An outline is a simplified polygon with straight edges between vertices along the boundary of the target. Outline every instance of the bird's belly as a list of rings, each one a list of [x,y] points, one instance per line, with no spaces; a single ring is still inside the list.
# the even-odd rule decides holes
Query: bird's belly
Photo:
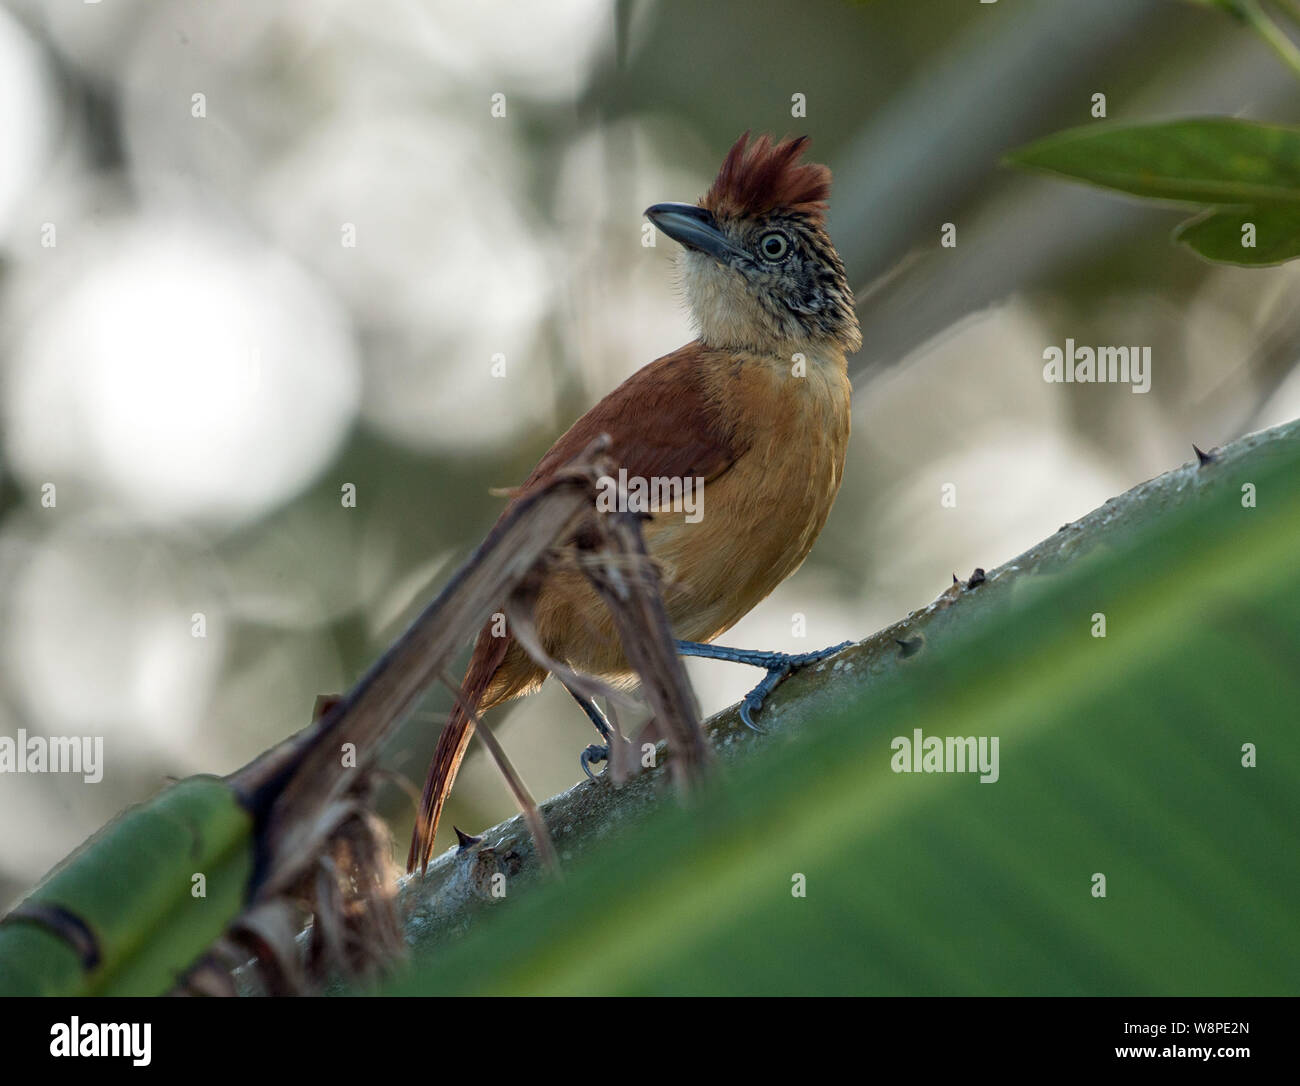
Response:
[[[792,381],[786,368],[753,363],[729,370],[734,383],[721,392],[741,407],[748,426],[743,452],[730,467],[704,484],[693,508],[656,509],[644,529],[647,548],[663,569],[665,607],[676,638],[707,642],[727,631],[801,565],[824,525],[841,483],[849,430],[849,383],[840,367],[809,366],[807,379]],[[610,613],[582,574],[573,569],[552,572],[539,595],[536,620],[542,643],[552,655],[579,669],[616,681],[632,679]]]
[[[740,465],[705,488],[702,518],[692,525],[675,516],[651,523],[646,540],[652,554],[663,561],[672,578],[665,586],[665,604],[677,635],[685,640],[710,641],[734,625],[802,564],[826,520],[839,487],[844,459],[831,448],[811,452],[806,446],[779,461]]]
[[[825,449],[796,448],[781,457],[738,463],[732,470],[707,484],[695,513],[659,510],[645,526],[647,549],[662,567],[666,611],[675,636],[684,640],[711,641],[735,624],[803,563],[828,516],[842,477],[843,452],[829,443]],[[618,681],[633,678],[607,608],[581,574],[571,570],[551,573],[538,600],[537,626],[547,651],[580,670]]]

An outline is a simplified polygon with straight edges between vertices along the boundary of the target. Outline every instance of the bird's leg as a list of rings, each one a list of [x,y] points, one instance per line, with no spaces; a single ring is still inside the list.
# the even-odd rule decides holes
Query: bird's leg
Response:
[[[610,725],[604,714],[594,701],[567,684],[562,684],[582,709],[605,741],[601,744],[592,744],[585,748],[580,757],[580,766],[589,779],[596,779],[590,768],[591,763],[608,761],[610,752],[609,745],[613,733]]]
[[[683,655],[740,663],[765,669],[768,673],[745,697],[741,703],[740,716],[745,725],[756,732],[764,731],[752,720],[752,713],[760,710],[767,695],[796,670],[834,655],[854,643],[847,641],[824,649],[802,654],[787,654],[781,652],[737,649],[705,643],[677,640],[676,650]]]

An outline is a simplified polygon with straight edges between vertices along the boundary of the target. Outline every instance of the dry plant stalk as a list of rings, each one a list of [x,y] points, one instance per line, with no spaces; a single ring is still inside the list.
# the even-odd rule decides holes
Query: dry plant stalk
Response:
[[[582,555],[582,567],[610,610],[626,656],[642,681],[642,688],[654,714],[654,724],[659,734],[667,738],[673,753],[673,771],[680,787],[687,793],[701,782],[712,756],[699,717],[698,706],[677,650],[663,601],[658,568],[648,554],[639,526],[644,514],[621,512],[606,514],[598,519],[599,543]]]
[[[531,603],[547,570],[572,559],[571,545],[582,539],[581,564],[612,611],[627,658],[640,677],[661,733],[670,737],[683,786],[697,783],[710,758],[694,699],[675,648],[660,593],[658,570],[647,554],[636,516],[595,513],[595,496],[600,478],[614,475],[604,436],[591,444],[547,485],[519,499],[447,585],[344,697],[324,700],[314,723],[229,778],[258,821],[258,856],[249,908],[187,976],[177,991],[217,995],[234,989],[226,983],[231,965],[255,957],[268,992],[311,992],[334,971],[348,977],[367,977],[402,954],[402,938],[394,904],[396,877],[387,830],[373,813],[371,795],[380,745],[427,689],[444,678],[452,656],[503,602],[517,629],[531,630]],[[497,744],[480,728],[533,830],[540,855],[554,855],[539,810]],[[612,687],[564,669],[565,676],[592,693],[611,693]],[[563,668],[526,635],[524,642],[544,666]],[[312,917],[304,960],[299,934],[307,917]]]

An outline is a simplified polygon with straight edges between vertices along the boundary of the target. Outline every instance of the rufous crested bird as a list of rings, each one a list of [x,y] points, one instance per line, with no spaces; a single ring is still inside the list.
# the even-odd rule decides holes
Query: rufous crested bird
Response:
[[[862,343],[844,267],[824,228],[831,173],[824,165],[800,163],[807,137],[777,142],[744,134],[730,149],[713,184],[698,204],[654,204],[644,213],[664,234],[682,244],[678,270],[699,338],[640,369],[587,412],[544,455],[515,497],[544,482],[601,434],[611,437],[610,455],[632,478],[704,480],[694,517],[680,509],[654,509],[644,528],[646,547],[668,573],[663,596],[680,652],[761,666],[769,672],[741,706],[747,725],[765,697],[790,671],[843,647],[799,655],[729,649],[708,644],[735,624],[801,565],[821,531],[841,483],[850,426],[850,390],[845,358]],[[542,645],[551,657],[616,683],[633,680],[606,607],[580,571],[559,568],[547,574],[536,599],[534,621]],[[479,713],[539,688],[548,673],[509,634],[494,636],[491,622],[480,632],[461,688],[470,709]],[[427,778],[408,858],[408,869],[427,867],[443,806],[473,733],[474,716],[458,701],[441,732]],[[605,737],[604,715],[588,698],[570,690]],[[594,744],[583,753],[583,768],[606,757],[608,749]]]

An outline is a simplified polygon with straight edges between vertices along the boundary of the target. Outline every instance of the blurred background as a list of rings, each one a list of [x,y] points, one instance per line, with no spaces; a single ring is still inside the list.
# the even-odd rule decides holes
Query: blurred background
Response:
[[[188,773],[228,773],[308,721],[316,694],[346,690],[481,538],[502,506],[490,488],[515,484],[573,419],[635,369],[693,336],[675,289],[671,241],[644,244],[642,210],[653,201],[697,199],[740,131],[812,135],[812,156],[835,171],[830,231],[864,300],[845,488],[808,563],[725,639],[728,644],[799,651],[869,634],[932,600],[957,573],[998,565],[1110,497],[1208,447],[1300,415],[1298,266],[1253,271],[1207,265],[1168,240],[1183,215],[999,166],[1004,151],[1064,127],[1218,113],[1282,122],[1300,121],[1300,87],[1263,43],[1218,12],[1175,0],[879,0],[875,3],[651,0],[452,3],[448,0],[7,0],[0,20],[0,733],[104,736],[104,778],[0,774],[0,908],[120,809]],[[503,742],[538,798],[573,784],[590,725],[551,685],[495,718]],[[1065,342],[1151,346],[1152,390],[1043,383],[1043,350]],[[514,810],[496,771],[474,750],[443,826],[486,827]],[[386,764],[419,784],[449,698],[432,695],[393,744]],[[736,701],[759,676],[734,665],[689,663],[706,713]],[[395,786],[384,799],[403,853],[411,801]],[[956,248],[939,247],[942,224],[956,224]],[[1091,117],[1096,93],[1106,95],[1107,122]]]

